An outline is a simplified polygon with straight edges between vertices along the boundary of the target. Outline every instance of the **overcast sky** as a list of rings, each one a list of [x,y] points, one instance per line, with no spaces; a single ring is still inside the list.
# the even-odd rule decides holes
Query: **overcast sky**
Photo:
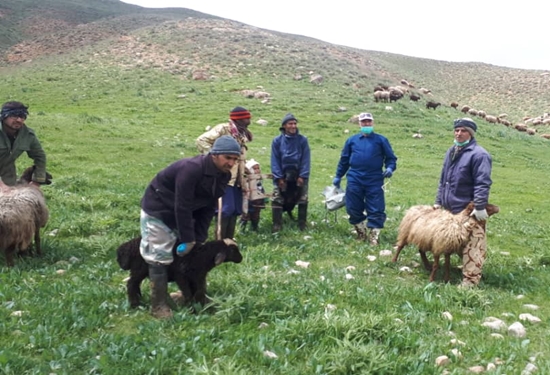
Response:
[[[470,0],[452,1],[430,0],[381,0],[377,1],[345,0],[330,1],[280,0],[124,0],[124,2],[151,8],[172,7],[187,8],[266,29],[307,36],[331,43],[369,50],[389,52],[410,56],[457,62],[481,62],[508,67],[525,69],[550,70],[550,27],[549,19],[550,3],[543,0],[504,1],[500,0]]]

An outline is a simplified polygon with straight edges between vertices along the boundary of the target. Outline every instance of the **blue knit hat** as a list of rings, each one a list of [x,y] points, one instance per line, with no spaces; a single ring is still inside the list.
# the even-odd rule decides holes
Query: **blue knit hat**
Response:
[[[462,118],[454,121],[454,130],[458,127],[463,127],[471,134],[472,138],[477,130],[477,126],[475,122],[470,118]]]
[[[224,135],[216,139],[210,151],[210,154],[238,155],[241,155],[241,147],[236,140],[232,137],[228,135]]]
[[[297,122],[299,122],[298,121],[292,113],[287,113],[282,120],[281,125],[282,126],[284,126],[288,121],[293,120]]]

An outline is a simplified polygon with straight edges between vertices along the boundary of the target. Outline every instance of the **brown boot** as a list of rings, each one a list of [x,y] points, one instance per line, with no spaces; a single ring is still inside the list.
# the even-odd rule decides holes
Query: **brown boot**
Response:
[[[362,222],[354,225],[357,235],[357,239],[363,241],[367,239],[367,228],[365,223],[364,221]]]
[[[375,246],[379,245],[379,240],[380,228],[371,228],[369,232],[368,240],[371,245]]]
[[[173,315],[172,311],[167,303],[167,282],[168,278],[166,266],[156,264],[158,265],[149,265],[149,276],[151,283],[151,301],[152,309],[151,307],[152,314],[155,318],[162,319],[171,318]]]

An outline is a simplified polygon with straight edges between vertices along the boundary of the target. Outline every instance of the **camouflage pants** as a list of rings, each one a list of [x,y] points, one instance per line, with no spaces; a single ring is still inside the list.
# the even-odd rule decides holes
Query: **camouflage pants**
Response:
[[[487,243],[486,242],[486,236],[484,224],[479,224],[474,227],[470,240],[463,252],[462,256],[463,258],[463,266],[462,270],[463,276],[463,280],[462,284],[465,286],[469,286],[478,285],[482,275],[482,269],[486,256]]]

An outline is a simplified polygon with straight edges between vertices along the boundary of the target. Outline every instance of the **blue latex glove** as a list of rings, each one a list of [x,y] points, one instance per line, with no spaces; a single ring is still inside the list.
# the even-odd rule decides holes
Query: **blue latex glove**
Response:
[[[195,242],[191,242],[189,243],[182,243],[177,246],[176,251],[177,255],[181,257],[182,257],[188,254],[193,248],[195,244]]]
[[[340,188],[341,178],[337,177],[336,176],[333,180],[332,184],[338,188]]]
[[[392,177],[393,173],[393,170],[391,168],[387,168],[383,173],[383,176],[384,178],[388,178]]]

